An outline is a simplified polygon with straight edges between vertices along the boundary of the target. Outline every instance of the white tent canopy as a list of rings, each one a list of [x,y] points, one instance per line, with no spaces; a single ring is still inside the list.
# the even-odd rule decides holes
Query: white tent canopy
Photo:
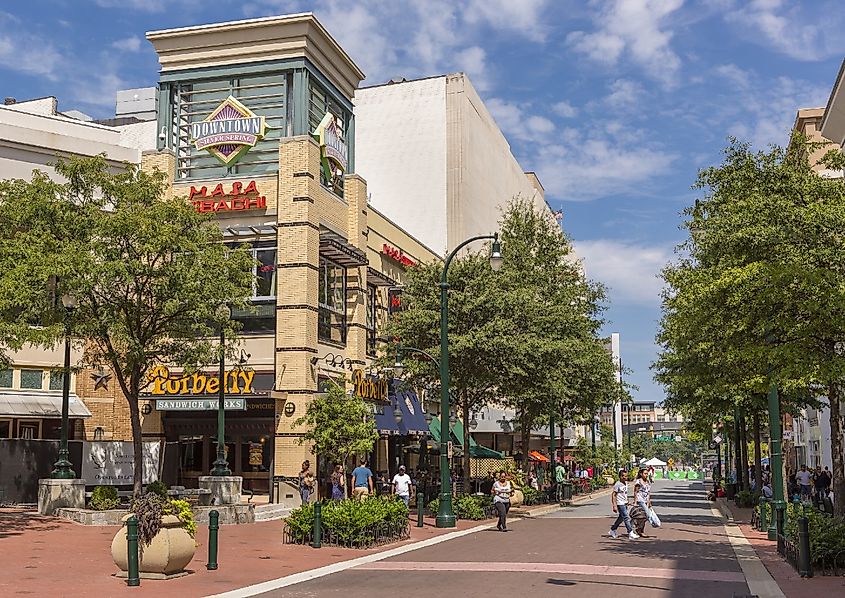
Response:
[[[650,467],[654,466],[655,467],[660,467],[665,466],[668,464],[667,463],[655,457],[653,457],[643,464]]]

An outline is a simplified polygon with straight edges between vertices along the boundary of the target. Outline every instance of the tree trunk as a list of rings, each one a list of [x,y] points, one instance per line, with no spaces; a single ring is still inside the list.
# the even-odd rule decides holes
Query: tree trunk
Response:
[[[463,490],[466,495],[470,492],[470,483],[471,463],[470,446],[469,407],[469,403],[466,389],[462,394],[462,414],[464,435],[463,442],[463,457],[462,462],[463,476]]]
[[[831,439],[832,469],[834,500],[834,512],[836,516],[845,516],[845,464],[843,458],[842,429],[840,415],[840,389],[836,381],[828,386]]]
[[[133,472],[134,476],[133,491],[134,496],[138,497],[142,494],[143,482],[143,439],[140,420],[140,412],[138,403],[139,387],[138,381],[134,378],[130,380],[129,388],[131,396],[127,397],[129,402],[130,418],[133,442],[133,456],[134,462]]]
[[[749,468],[747,428],[747,422],[745,412],[741,410],[740,415],[740,426],[741,446],[743,474],[743,490],[750,492],[750,481],[748,473]]]
[[[753,430],[754,452],[755,483],[755,487],[758,493],[762,493],[762,467],[761,458],[762,460],[761,447],[760,414],[755,410],[753,414]]]
[[[529,470],[529,455],[530,431],[529,418],[526,412],[524,410],[520,415],[520,435],[522,447],[523,461],[522,465],[523,471],[527,474]]]

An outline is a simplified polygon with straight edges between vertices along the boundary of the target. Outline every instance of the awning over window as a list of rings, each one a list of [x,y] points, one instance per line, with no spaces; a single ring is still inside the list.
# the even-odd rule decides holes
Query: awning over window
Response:
[[[377,432],[381,435],[397,435],[401,434],[399,426],[394,417],[391,404],[373,404],[375,425]]]
[[[398,287],[399,283],[386,275],[373,268],[368,266],[367,271],[367,283],[377,286],[383,286]]]
[[[60,418],[62,414],[62,393],[33,391],[34,392],[21,391],[0,393],[0,417],[7,416],[22,418]],[[77,395],[71,394],[69,398],[69,418],[91,418],[91,413]]]
[[[239,225],[230,226],[223,229],[223,234],[225,239],[245,237],[266,236],[270,236],[275,234],[277,230],[277,225],[270,223],[266,224],[252,225],[251,226]]]
[[[392,381],[390,387],[390,395],[391,402],[398,405],[402,415],[402,419],[399,424],[400,432],[404,435],[427,435],[429,432],[429,427],[425,420],[425,415],[416,393],[407,387],[403,388],[401,381]]]
[[[368,260],[365,252],[350,244],[347,239],[331,231],[324,230],[320,232],[320,254],[342,266],[348,268],[363,266],[368,265]]]
[[[504,454],[489,448],[478,445],[474,439],[470,435],[470,456],[477,458],[486,458],[505,459]],[[459,419],[451,429],[451,437],[456,450],[462,449],[464,430],[461,422]],[[435,442],[434,452],[439,450],[440,437],[440,423],[439,418],[433,418],[430,426],[430,430]]]

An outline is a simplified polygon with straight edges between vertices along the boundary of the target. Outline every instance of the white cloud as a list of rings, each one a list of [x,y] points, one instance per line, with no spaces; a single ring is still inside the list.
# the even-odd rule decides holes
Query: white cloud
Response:
[[[0,66],[16,71],[32,75],[42,76],[52,81],[58,80],[61,66],[64,61],[61,54],[50,41],[27,32],[20,22],[18,18],[6,13],[0,12]]]
[[[487,91],[491,86],[488,78],[486,59],[486,52],[481,48],[477,46],[472,46],[456,53],[455,58],[455,63],[459,69],[469,75],[475,87],[480,91]]]
[[[645,92],[642,85],[634,81],[623,79],[619,79],[610,83],[610,93],[605,97],[604,102],[611,108],[618,109],[639,107],[640,101]]]
[[[655,306],[660,304],[660,295],[663,283],[659,276],[662,269],[673,257],[673,248],[668,245],[650,245],[607,239],[574,241],[576,253],[582,258],[587,276],[608,286],[611,304],[644,305]]]
[[[471,24],[480,23],[486,23],[497,30],[510,32],[537,42],[543,42],[547,34],[547,13],[549,4],[548,0],[522,0],[518,2],[511,0],[470,0],[469,4],[464,10],[466,21]]]
[[[650,142],[646,131],[630,128],[616,121],[610,121],[603,128],[565,129],[557,137],[558,143],[549,143],[528,160],[534,167],[549,196],[571,201],[588,201],[606,196],[623,193],[642,193],[648,182],[653,178],[667,173],[678,156]]]
[[[674,32],[666,25],[667,18],[682,6],[684,0],[608,0],[600,4],[601,8],[592,16],[597,29],[592,32],[579,31],[571,32],[566,39],[568,45],[592,60],[607,65],[616,65],[621,59],[630,60],[641,67],[652,78],[668,85],[675,84],[681,64],[680,59],[670,46]]]
[[[118,40],[111,44],[112,47],[118,50],[128,52],[140,52],[142,42],[139,36],[129,36],[129,37]]]
[[[738,9],[725,12],[726,21],[750,33],[759,41],[779,52],[796,60],[813,61],[840,54],[845,50],[845,40],[842,35],[843,24],[842,5],[839,1],[816,2],[805,4],[780,0],[755,0]]]
[[[552,111],[559,116],[566,118],[571,118],[575,117],[578,113],[578,109],[568,102],[566,101],[560,101],[552,106]]]
[[[130,10],[137,10],[145,12],[159,12],[163,11],[167,3],[163,0],[95,0],[96,5],[102,8],[118,8]]]
[[[556,128],[553,122],[547,118],[539,115],[526,113],[526,106],[508,102],[500,98],[493,98],[486,101],[485,104],[499,126],[508,138],[529,142],[547,143],[550,135]]]

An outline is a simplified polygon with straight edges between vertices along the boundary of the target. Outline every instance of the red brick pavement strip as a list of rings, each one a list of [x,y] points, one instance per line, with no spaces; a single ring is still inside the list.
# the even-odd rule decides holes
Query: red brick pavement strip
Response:
[[[730,501],[724,500],[720,503],[730,511],[735,523],[753,547],[759,558],[783,592],[787,598],[812,598],[840,596],[845,596],[845,577],[816,576],[812,578],[802,578],[793,567],[782,558],[777,552],[776,542],[768,540],[767,532],[759,532],[750,525],[752,509],[744,509],[738,508]]]
[[[243,525],[221,525],[218,561],[220,568],[216,571],[207,571],[207,527],[200,526],[196,539],[199,545],[194,558],[187,568],[193,574],[173,580],[142,580],[141,587],[131,588],[113,575],[117,570],[111,558],[110,548],[112,540],[119,528],[111,526],[84,526],[54,517],[40,516],[34,511],[21,508],[0,508],[0,596],[78,596],[82,595],[113,596],[207,596],[379,552],[456,530],[434,528],[433,519],[426,519],[424,528],[417,528],[412,521],[411,540],[368,550],[345,549],[327,546],[319,549],[281,544],[283,522],[274,521]],[[460,530],[491,523],[459,521],[456,529]],[[540,512],[550,509],[544,505],[530,510]]]

